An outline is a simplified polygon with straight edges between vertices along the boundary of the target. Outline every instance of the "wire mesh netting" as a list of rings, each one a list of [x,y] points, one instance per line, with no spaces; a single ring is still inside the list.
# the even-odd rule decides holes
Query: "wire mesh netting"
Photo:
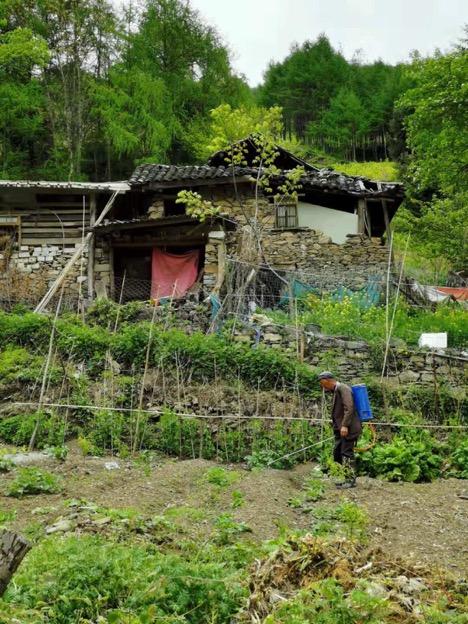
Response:
[[[363,305],[373,305],[379,303],[386,286],[385,276],[378,272],[370,272],[364,279],[361,273],[349,270],[344,281],[332,271],[315,272],[305,271],[292,271],[278,270],[266,265],[255,265],[230,258],[227,262],[226,271],[221,300],[224,313],[246,314],[258,307],[263,309],[288,308],[295,305],[298,299],[310,294],[320,297],[330,294],[338,299],[351,295],[358,296],[362,301]]]

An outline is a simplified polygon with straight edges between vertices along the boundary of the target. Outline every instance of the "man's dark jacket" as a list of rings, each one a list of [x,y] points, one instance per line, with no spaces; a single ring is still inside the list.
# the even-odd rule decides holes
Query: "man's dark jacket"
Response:
[[[333,430],[338,431],[343,427],[348,427],[348,434],[347,439],[351,440],[356,439],[360,436],[362,429],[361,422],[354,406],[354,402],[351,389],[347,384],[337,383],[335,388],[332,409]]]

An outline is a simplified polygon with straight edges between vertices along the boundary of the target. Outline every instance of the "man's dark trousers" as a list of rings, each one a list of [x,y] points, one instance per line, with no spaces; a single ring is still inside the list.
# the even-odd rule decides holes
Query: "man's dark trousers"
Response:
[[[351,440],[347,438],[341,437],[340,431],[334,430],[335,444],[333,453],[333,457],[334,461],[340,464],[354,464],[354,449],[356,445],[357,440],[353,439]]]

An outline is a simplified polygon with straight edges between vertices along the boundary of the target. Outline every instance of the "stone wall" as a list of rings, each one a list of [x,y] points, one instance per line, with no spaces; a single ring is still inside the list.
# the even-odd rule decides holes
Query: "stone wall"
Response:
[[[7,266],[0,276],[0,299],[34,304],[39,302],[50,286],[57,278],[74,253],[81,243],[61,245],[50,245],[42,243],[37,245],[22,245],[9,256]],[[83,260],[78,259],[71,269],[65,281],[64,293],[67,299],[78,299],[81,283],[81,293],[83,297],[88,298],[88,249],[83,252]],[[96,242],[94,254],[94,268],[95,294],[110,293],[111,270],[109,249],[106,243]],[[4,260],[0,252],[0,261]]]
[[[233,197],[231,188],[209,187],[202,192],[204,196],[220,208],[220,214],[235,220],[239,225],[237,231],[229,233],[226,242],[226,255],[259,265],[265,259],[274,269],[303,273],[305,282],[311,282],[326,290],[342,286],[352,289],[359,289],[371,282],[382,282],[387,270],[389,249],[378,239],[370,239],[363,235],[349,235],[347,241],[342,245],[333,243],[330,237],[317,230],[307,228],[275,229],[275,208],[266,198],[260,197],[257,202],[253,194],[253,185],[243,184],[238,189],[238,199]],[[264,259],[260,257],[257,237],[247,223],[256,216],[256,229],[262,244]]]
[[[360,383],[369,375],[381,375],[382,353],[376,354],[366,342],[344,337],[330,336],[294,328],[271,324],[249,325],[239,323],[233,330],[233,340],[253,345],[261,344],[288,352],[317,368],[333,371],[339,378],[348,383]],[[466,387],[468,380],[468,358],[453,350],[447,350],[444,354],[428,350],[391,348],[389,353],[387,374],[389,379],[402,384],[413,383],[423,385],[445,382],[455,387]]]

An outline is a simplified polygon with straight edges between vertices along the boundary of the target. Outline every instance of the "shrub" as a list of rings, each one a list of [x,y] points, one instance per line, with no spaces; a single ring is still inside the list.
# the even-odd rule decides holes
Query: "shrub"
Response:
[[[319,324],[324,334],[348,336],[360,338],[374,344],[381,344],[385,339],[385,307],[372,305],[365,291],[344,295],[340,293],[330,294],[321,298],[311,293],[299,301],[300,312],[297,320],[300,325]],[[401,339],[410,345],[416,345],[421,332],[448,332],[449,347],[464,348],[468,343],[468,326],[466,322],[466,312],[460,305],[450,303],[438,306],[435,311],[413,308],[401,299],[396,308],[392,337]],[[273,316],[277,322],[291,324],[290,316],[280,312],[268,312],[268,316]]]
[[[456,440],[452,438],[452,442],[455,447],[450,456],[449,461],[449,476],[453,476],[459,478],[468,479],[468,438],[466,437],[456,444]]]
[[[240,474],[237,471],[227,470],[221,467],[216,467],[209,468],[206,472],[203,478],[209,483],[215,485],[221,488],[226,487],[232,484],[239,479]]]
[[[101,363],[110,345],[110,334],[100,327],[91,327],[77,321],[63,320],[59,320],[57,324],[57,337],[56,344],[61,353],[81,362],[82,360],[93,363]]]
[[[96,299],[86,311],[86,320],[92,325],[100,325],[101,327],[113,329],[118,321],[120,324],[137,320],[143,310],[148,307],[146,303],[138,301],[134,301],[121,305],[108,299]]]
[[[42,346],[48,343],[51,322],[49,318],[43,315],[35,314],[30,312],[25,314],[10,314],[0,311],[0,346],[4,347],[10,344],[26,346]]]
[[[16,383],[24,383],[36,381],[41,378],[44,359],[42,356],[37,356],[30,354],[24,347],[8,346],[0,353],[0,385],[8,385]],[[51,382],[56,381],[59,377],[57,369],[53,369],[49,371]]]
[[[52,494],[59,492],[61,488],[57,479],[53,474],[31,467],[27,467],[20,470],[16,478],[10,485],[7,491],[7,495],[13,497],[20,498],[26,495],[32,495],[44,493]]]
[[[29,443],[37,421],[39,419],[39,426],[36,439],[36,447],[41,448],[48,446],[62,446],[65,436],[65,421],[54,413],[50,413],[42,411],[24,415],[19,415],[6,418],[0,421],[0,438],[5,442],[19,446],[23,446]]]

